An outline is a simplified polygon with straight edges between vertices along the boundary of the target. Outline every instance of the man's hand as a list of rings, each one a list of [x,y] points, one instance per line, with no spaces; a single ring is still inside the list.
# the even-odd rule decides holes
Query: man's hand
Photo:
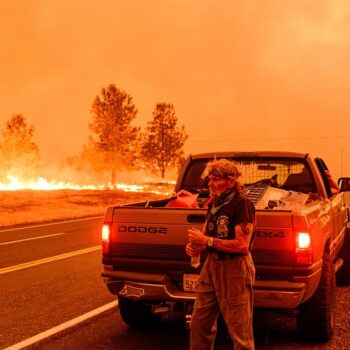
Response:
[[[198,256],[205,248],[205,246],[195,245],[191,243],[188,243],[186,246],[186,254],[192,257]]]
[[[188,231],[188,235],[190,243],[191,243],[205,247],[208,241],[209,237],[203,234],[204,233],[200,230],[195,228],[190,228]]]
[[[192,228],[188,230],[189,243],[186,246],[186,254],[192,257],[193,256],[198,256],[201,252],[201,251],[205,250],[208,237],[204,235],[202,231],[198,229],[194,228]]]

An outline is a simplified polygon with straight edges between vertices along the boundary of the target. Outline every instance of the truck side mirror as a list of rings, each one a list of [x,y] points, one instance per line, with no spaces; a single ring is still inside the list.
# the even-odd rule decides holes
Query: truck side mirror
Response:
[[[338,179],[338,184],[341,192],[346,192],[350,191],[350,178],[346,177],[342,177]]]

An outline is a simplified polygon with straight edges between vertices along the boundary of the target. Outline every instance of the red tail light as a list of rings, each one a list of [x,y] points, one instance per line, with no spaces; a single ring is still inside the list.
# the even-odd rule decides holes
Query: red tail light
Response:
[[[110,241],[111,229],[111,224],[107,223],[104,223],[101,230],[102,242],[102,246],[103,254],[107,254],[110,253],[110,244],[109,246]]]
[[[301,265],[311,264],[313,261],[313,251],[310,232],[304,230],[302,231],[298,231],[296,234],[296,251],[295,249],[296,264]]]

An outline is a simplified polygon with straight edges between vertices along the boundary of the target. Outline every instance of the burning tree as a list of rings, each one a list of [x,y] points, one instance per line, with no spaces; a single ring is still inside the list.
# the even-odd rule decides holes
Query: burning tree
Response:
[[[153,120],[147,123],[146,130],[143,136],[140,153],[141,158],[144,162],[146,167],[152,172],[159,175],[164,179],[166,169],[177,166],[182,160],[184,155],[183,146],[188,136],[185,131],[184,125],[180,128],[176,126],[177,120],[174,107],[172,104],[164,103],[157,103],[153,112]]]
[[[24,177],[28,179],[35,176],[40,164],[40,154],[37,145],[33,142],[34,126],[29,126],[26,121],[25,117],[21,114],[15,114],[5,123],[5,127],[2,131],[2,138],[0,141],[0,153],[1,157],[0,164],[0,169],[2,173],[2,177],[10,175]]]
[[[139,127],[133,127],[131,123],[138,113],[132,101],[132,97],[112,84],[101,90],[101,97],[97,96],[94,101],[91,108],[92,120],[89,124],[89,128],[95,135],[95,137],[91,137],[89,141],[90,145],[102,156],[103,162],[103,169],[111,171],[111,181],[114,186],[116,182],[116,173],[117,169],[129,169],[134,166],[136,158],[136,148],[139,131]]]

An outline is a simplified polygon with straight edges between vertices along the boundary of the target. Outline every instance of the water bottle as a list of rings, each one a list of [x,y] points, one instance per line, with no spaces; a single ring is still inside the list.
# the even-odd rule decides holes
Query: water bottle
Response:
[[[191,257],[191,266],[195,268],[198,268],[200,265],[200,259],[201,255],[200,253],[196,256]],[[199,245],[195,244],[192,243],[192,246],[196,248],[199,248]]]
[[[198,268],[200,265],[200,254],[197,256],[191,257],[191,266],[195,268]]]

